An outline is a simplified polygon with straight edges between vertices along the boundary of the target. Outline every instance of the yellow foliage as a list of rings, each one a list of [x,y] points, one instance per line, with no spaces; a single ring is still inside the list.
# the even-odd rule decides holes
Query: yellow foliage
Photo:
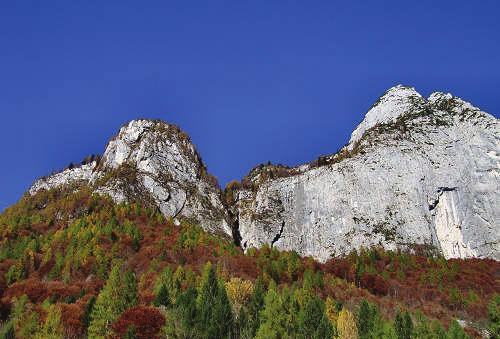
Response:
[[[336,326],[339,314],[338,313],[335,304],[334,299],[329,296],[328,296],[325,302],[325,312],[332,325]]]
[[[239,278],[232,278],[227,282],[225,283],[228,296],[236,312],[238,312],[240,308],[248,303],[253,292],[254,288],[252,281]]]
[[[339,335],[339,339],[358,339],[358,335],[355,318],[351,312],[347,308],[343,308],[340,313],[338,317],[337,324],[337,330]]]

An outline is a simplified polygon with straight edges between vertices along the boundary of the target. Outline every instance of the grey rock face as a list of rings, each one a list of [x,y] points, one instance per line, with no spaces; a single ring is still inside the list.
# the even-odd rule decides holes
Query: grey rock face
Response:
[[[165,216],[174,218],[185,217],[197,220],[205,230],[218,234],[232,235],[232,230],[226,221],[226,211],[220,199],[220,190],[207,171],[189,138],[175,126],[160,121],[144,120],[134,120],[121,128],[118,135],[109,142],[99,163],[70,170],[39,180],[28,190],[32,195],[42,188],[46,189],[78,181],[90,184],[96,193],[107,194],[116,202],[133,201],[141,201],[151,206],[156,206]]]
[[[296,250],[299,254],[312,256],[323,261],[335,255],[344,254],[354,249],[376,245],[389,249],[410,248],[421,245],[434,247],[446,257],[489,257],[500,260],[500,124],[496,118],[449,94],[434,93],[426,100],[412,88],[398,86],[389,90],[368,112],[365,119],[352,134],[350,142],[338,154],[322,158],[316,163],[285,170],[281,174],[270,166],[253,171],[246,180],[247,188],[239,191],[236,204],[242,246],[246,249],[268,243],[281,249]]]
[[[207,171],[189,138],[176,127],[159,121],[135,120],[120,129],[119,134],[110,141],[101,160],[37,180],[29,190],[31,195],[40,190],[68,184],[88,184],[99,194],[108,194],[116,202],[137,200],[156,207],[166,216],[174,218],[186,217],[196,219],[205,230],[218,234],[234,236],[244,249],[261,246],[266,243],[281,249],[295,250],[302,255],[312,256],[323,261],[361,247],[382,246],[387,249],[425,247],[435,249],[447,257],[488,257],[500,260],[500,126],[498,119],[449,94],[433,93],[427,100],[412,88],[397,86],[387,91],[369,110],[365,118],[353,132],[349,143],[338,153],[295,168],[268,166],[257,167],[244,179],[241,188],[231,188],[233,204],[226,208],[222,202],[220,190]]]

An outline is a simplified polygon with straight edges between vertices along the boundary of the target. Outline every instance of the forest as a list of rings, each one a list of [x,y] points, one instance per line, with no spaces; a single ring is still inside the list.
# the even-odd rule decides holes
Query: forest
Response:
[[[228,238],[207,233],[192,220],[184,219],[178,226],[155,210],[137,203],[115,204],[108,198],[92,194],[91,189],[66,187],[24,196],[0,215],[0,338],[305,338],[398,338],[500,338],[500,263],[489,259],[445,259],[425,248],[415,248],[412,252],[386,251],[381,248],[367,248],[321,263],[291,251],[281,251],[273,247],[251,248],[245,253]]]

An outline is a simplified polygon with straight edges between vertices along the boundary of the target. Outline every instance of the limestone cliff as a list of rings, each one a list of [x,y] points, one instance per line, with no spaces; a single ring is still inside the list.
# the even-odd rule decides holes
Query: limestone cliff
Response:
[[[500,124],[496,118],[449,94],[434,93],[426,100],[412,88],[397,86],[386,92],[368,112],[365,119],[352,134],[350,142],[337,154],[319,159],[311,164],[289,169],[277,169],[272,166],[263,166],[251,172],[243,182],[244,186],[236,195],[236,211],[243,248],[256,247],[268,243],[281,249],[296,250],[302,255],[310,255],[322,260],[360,248],[376,245],[390,249],[411,248],[422,245],[436,249],[447,257],[491,257],[500,260]]]

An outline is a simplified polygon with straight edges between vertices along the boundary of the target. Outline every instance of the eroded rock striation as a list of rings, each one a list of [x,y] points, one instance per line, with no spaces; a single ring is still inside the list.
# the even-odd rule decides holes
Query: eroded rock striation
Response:
[[[261,246],[266,243],[281,249],[291,250],[323,260],[363,247],[382,246],[388,249],[421,247],[438,251],[446,257],[488,257],[500,260],[500,125],[498,119],[449,94],[437,92],[425,99],[411,87],[397,86],[387,91],[368,111],[365,118],[353,132],[349,143],[336,154],[321,157],[312,163],[293,168],[269,165],[258,166],[239,184],[227,190],[224,199],[217,184],[209,174],[189,138],[176,127],[160,121],[134,120],[121,128],[118,135],[109,142],[101,159],[36,181],[28,192],[33,195],[39,190],[67,184],[89,184],[97,194],[107,194],[117,202],[138,200],[158,208],[164,215],[176,218],[184,217],[196,219],[207,231],[231,236],[245,249]]]

